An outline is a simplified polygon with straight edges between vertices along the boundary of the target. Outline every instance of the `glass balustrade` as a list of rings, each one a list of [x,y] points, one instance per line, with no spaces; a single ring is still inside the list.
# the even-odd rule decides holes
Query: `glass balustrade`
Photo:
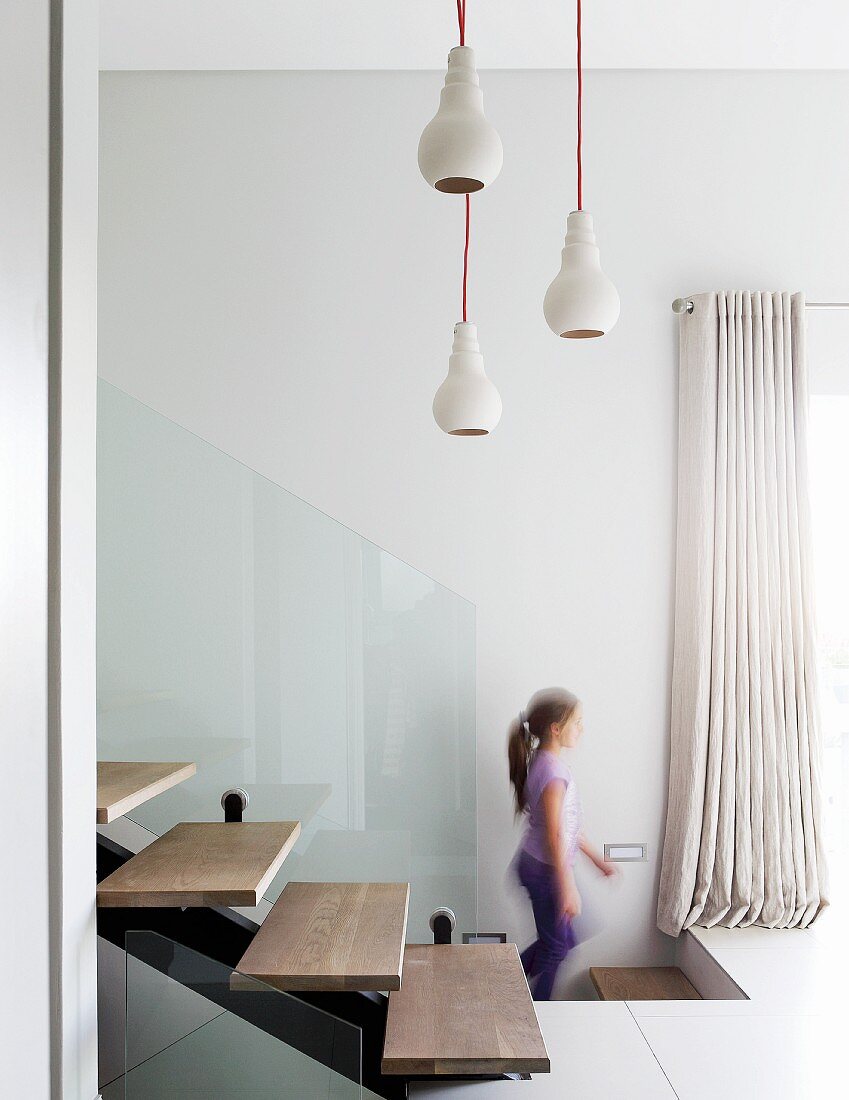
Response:
[[[205,1100],[256,1100],[267,1098],[295,1100],[359,1100],[362,1096],[362,1037],[360,1029],[290,995],[283,993],[154,932],[132,931],[126,934],[126,1040],[124,1076],[102,1089],[103,1100],[164,1100],[169,1097],[201,1097]]]
[[[157,835],[183,820],[223,820],[220,797],[230,787],[243,787],[250,797],[245,820],[300,820],[301,836],[266,895],[273,902],[287,881],[410,881],[409,941],[428,940],[428,916],[439,905],[452,907],[463,930],[476,928],[475,610],[472,604],[116,388],[100,381],[98,421],[98,747],[100,760],[194,760],[198,775],[133,810],[133,818]]]

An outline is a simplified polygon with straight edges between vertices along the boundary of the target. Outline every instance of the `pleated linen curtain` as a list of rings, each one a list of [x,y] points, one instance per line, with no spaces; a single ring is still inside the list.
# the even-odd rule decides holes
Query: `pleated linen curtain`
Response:
[[[803,294],[722,292],[694,296],[694,311],[680,319],[678,526],[669,798],[658,907],[658,927],[672,936],[690,925],[807,927],[827,903],[820,805],[820,749],[807,468],[808,403]]]

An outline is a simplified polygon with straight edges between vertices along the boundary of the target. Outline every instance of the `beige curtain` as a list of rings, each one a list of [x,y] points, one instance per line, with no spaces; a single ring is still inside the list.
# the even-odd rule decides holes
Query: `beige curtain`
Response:
[[[691,925],[805,927],[827,903],[820,811],[818,704],[807,485],[807,402],[804,296],[775,293],[722,292],[694,296],[694,310],[680,320],[678,530],[669,799],[658,908],[658,926],[672,936]]]

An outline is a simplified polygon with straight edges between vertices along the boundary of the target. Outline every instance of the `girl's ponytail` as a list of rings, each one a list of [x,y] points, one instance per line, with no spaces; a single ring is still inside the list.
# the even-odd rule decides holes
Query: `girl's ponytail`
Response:
[[[509,772],[510,781],[514,789],[515,812],[518,817],[524,810],[526,803],[525,790],[529,768],[533,753],[532,739],[524,715],[520,714],[511,724],[508,733],[508,750]]]
[[[511,724],[508,733],[508,756],[510,781],[514,789],[515,812],[518,817],[525,809],[527,803],[526,790],[528,772],[536,750],[536,746],[546,735],[551,725],[566,723],[578,704],[578,699],[573,693],[561,688],[550,688],[536,693],[529,702],[526,712],[521,712]]]

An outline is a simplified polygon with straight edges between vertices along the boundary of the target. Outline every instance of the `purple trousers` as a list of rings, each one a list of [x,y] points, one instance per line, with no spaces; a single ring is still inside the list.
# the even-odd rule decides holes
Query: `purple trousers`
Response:
[[[531,900],[538,938],[521,954],[521,960],[534,1000],[550,1000],[557,970],[576,943],[571,921],[562,915],[560,908],[560,889],[553,867],[521,851],[517,863],[517,873]]]

